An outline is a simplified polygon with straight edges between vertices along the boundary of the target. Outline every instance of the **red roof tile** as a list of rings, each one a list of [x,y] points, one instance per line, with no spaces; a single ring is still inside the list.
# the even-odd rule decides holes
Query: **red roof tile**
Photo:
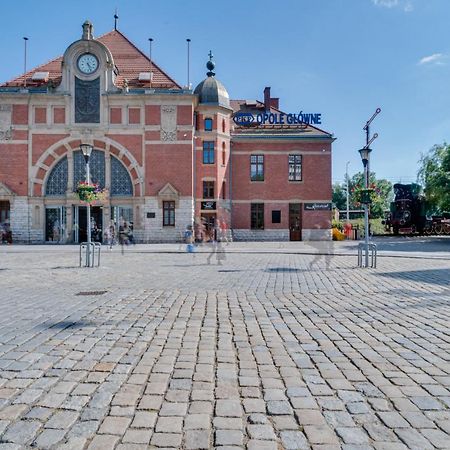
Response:
[[[150,59],[120,32],[116,30],[114,30],[96,39],[100,42],[107,46],[113,55],[114,62],[119,72],[115,82],[116,86],[122,87],[125,79],[127,79],[129,88],[138,87],[150,87],[150,81],[139,81],[138,77],[140,72],[149,72],[151,67],[153,75],[152,87],[158,88],[181,89],[180,85],[152,61],[150,65]],[[49,62],[39,66],[16,78],[0,85],[1,86],[23,86],[26,78],[26,82],[27,86],[35,86],[46,85],[48,81],[33,81],[32,77],[35,72],[49,72],[49,79],[54,85],[58,85],[61,81],[61,64],[63,57],[61,56],[54,59]]]

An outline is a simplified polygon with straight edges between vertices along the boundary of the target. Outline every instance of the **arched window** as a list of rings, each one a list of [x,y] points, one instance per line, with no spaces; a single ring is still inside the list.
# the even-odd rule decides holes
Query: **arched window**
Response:
[[[110,196],[133,196],[133,191],[132,184],[130,176],[126,168],[121,161],[111,155],[111,183]]]
[[[45,192],[47,196],[61,196],[66,195],[68,179],[68,162],[67,157],[63,157],[54,167],[50,173],[47,180],[46,188]]]
[[[111,177],[110,196],[133,196],[133,187],[131,178],[129,172],[121,161],[112,155],[110,156],[110,171]],[[66,196],[68,181],[68,160],[66,156],[59,160],[49,174],[46,185],[45,194],[48,196]],[[93,150],[89,161],[90,169],[90,182],[99,184],[101,188],[105,188],[105,155],[103,151],[97,150]],[[73,191],[77,191],[77,186],[80,181],[85,181],[86,177],[86,164],[82,152],[78,150],[73,152]]]
[[[225,165],[226,163],[226,147],[225,142],[222,142],[222,165]]]
[[[93,183],[98,183],[102,189],[105,187],[105,159],[104,152],[97,150],[93,150],[89,159],[90,173],[90,181]],[[81,151],[73,151],[74,177],[74,181],[73,190],[76,191],[78,183],[81,181],[85,181],[86,177],[86,164],[83,155]]]

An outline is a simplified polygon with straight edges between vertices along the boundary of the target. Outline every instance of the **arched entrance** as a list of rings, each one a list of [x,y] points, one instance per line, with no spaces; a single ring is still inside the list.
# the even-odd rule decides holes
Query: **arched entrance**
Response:
[[[133,219],[133,198],[134,192],[132,180],[129,170],[117,156],[104,149],[95,148],[92,152],[90,160],[90,172],[91,182],[96,183],[107,192],[105,199],[91,206],[91,216],[88,222],[86,204],[80,201],[76,194],[78,183],[85,180],[86,172],[86,165],[80,149],[75,149],[63,155],[59,160],[54,163],[47,176],[44,185],[45,221],[45,230],[44,237],[46,242],[54,242],[61,243],[72,242],[77,243],[86,241],[88,224],[90,223],[92,240],[102,242],[106,227],[113,225],[117,227],[119,222],[123,218],[129,221]]]

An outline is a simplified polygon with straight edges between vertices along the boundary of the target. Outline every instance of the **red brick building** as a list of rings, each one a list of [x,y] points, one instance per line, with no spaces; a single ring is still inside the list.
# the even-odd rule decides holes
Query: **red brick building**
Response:
[[[273,239],[277,240],[326,239],[330,237],[329,224],[331,213],[331,153],[332,135],[306,123],[273,123],[284,114],[278,109],[278,99],[270,98],[270,89],[266,88],[264,102],[231,100],[225,88],[215,77],[213,61],[208,61],[207,77],[193,90],[178,84],[117,30],[94,39],[91,23],[85,22],[81,39],[69,45],[63,56],[40,66],[15,79],[0,85],[0,224],[9,223],[15,242],[82,242],[86,237],[86,206],[76,195],[77,184],[85,178],[85,164],[79,145],[86,142],[94,147],[90,162],[92,180],[107,190],[106,198],[91,207],[92,219],[100,229],[124,219],[133,222],[136,242],[178,241],[188,224],[203,223],[209,230],[219,225],[232,233],[235,239]],[[243,123],[241,117],[268,119],[263,123]]]

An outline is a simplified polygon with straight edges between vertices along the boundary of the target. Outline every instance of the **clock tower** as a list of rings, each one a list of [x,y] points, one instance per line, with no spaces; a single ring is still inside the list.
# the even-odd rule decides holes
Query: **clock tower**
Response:
[[[101,93],[119,92],[114,82],[117,72],[111,52],[104,44],[94,38],[92,22],[85,21],[82,26],[82,38],[69,46],[64,55],[62,65],[62,78],[61,83],[57,90],[61,93],[69,94],[72,99],[70,110],[73,124],[90,125],[100,124],[106,120],[106,113],[102,115]]]

